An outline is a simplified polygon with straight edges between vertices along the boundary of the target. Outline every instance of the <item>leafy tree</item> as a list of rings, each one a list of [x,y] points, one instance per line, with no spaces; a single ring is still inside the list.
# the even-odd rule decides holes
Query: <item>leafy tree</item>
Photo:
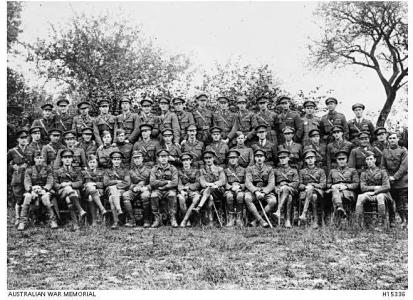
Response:
[[[14,43],[17,41],[18,34],[22,32],[20,28],[21,22],[21,18],[22,2],[10,1],[8,1],[7,4],[7,50],[9,51]]]
[[[324,34],[322,39],[310,47],[311,55],[314,65],[320,67],[330,64],[337,66],[354,65],[374,70],[377,74],[384,88],[386,95],[386,101],[381,111],[377,123],[378,127],[384,124],[390,112],[399,89],[407,83],[408,67],[408,36],[407,13],[407,3],[400,1],[384,2],[332,2],[322,3],[315,14],[324,20]]]
[[[55,79],[66,84],[68,93],[77,101],[88,99],[96,109],[96,103],[101,96],[112,101],[112,107],[116,111],[120,98],[125,97],[135,98],[140,93],[150,91],[154,94],[158,94],[165,90],[169,83],[175,80],[180,73],[186,70],[189,64],[189,60],[181,55],[168,56],[159,49],[154,46],[150,40],[145,39],[139,28],[129,25],[122,21],[115,21],[107,15],[90,17],[85,15],[74,16],[68,26],[52,27],[49,41],[39,39],[36,44],[31,46],[35,54],[33,58],[36,62],[41,73],[51,79]]]

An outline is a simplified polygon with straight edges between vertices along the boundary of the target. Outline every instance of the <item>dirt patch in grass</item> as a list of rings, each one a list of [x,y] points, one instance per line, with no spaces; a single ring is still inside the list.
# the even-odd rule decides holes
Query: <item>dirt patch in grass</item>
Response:
[[[294,228],[290,230],[250,228],[234,229],[205,228],[175,229],[165,227],[155,230],[121,228],[115,232],[104,227],[94,228],[84,228],[76,233],[64,227],[53,232],[45,226],[28,228],[25,232],[18,232],[9,220],[8,225],[7,283],[8,289],[387,289],[408,289],[407,270],[407,232],[398,230],[382,233],[370,231],[338,230],[331,228],[317,230]]]

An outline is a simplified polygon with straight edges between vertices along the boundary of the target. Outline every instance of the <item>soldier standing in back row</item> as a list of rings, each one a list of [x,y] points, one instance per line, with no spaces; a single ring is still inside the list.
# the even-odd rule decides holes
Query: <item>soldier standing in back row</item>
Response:
[[[247,101],[245,97],[238,97],[237,100],[237,104],[239,109],[237,115],[237,131],[241,131],[243,133],[245,142],[247,145],[251,145],[255,136],[254,123],[254,119],[255,117],[253,112],[248,110],[247,111],[246,105]]]
[[[102,137],[104,131],[109,131],[112,137],[115,137],[116,123],[116,117],[110,114],[109,113],[109,106],[110,102],[107,100],[103,99],[98,102],[98,104],[100,113],[95,119],[93,125],[93,129],[96,143],[100,146],[103,144]]]
[[[259,108],[259,111],[255,115],[253,124],[255,129],[256,129],[258,125],[265,125],[267,132],[266,138],[272,143],[276,145],[278,144],[277,139],[276,125],[279,123],[277,114],[269,110],[267,106],[268,101],[267,97],[262,96],[257,99],[257,103]]]
[[[358,103],[357,103],[352,106],[353,113],[354,112],[356,117],[355,118],[348,121],[349,133],[349,137],[350,137],[349,141],[353,143],[353,146],[359,146],[358,137],[358,135],[362,132],[368,132],[370,137],[372,137],[374,133],[374,126],[371,121],[366,119],[363,117],[363,113],[365,108],[364,104]]]
[[[89,128],[93,128],[94,119],[89,115],[90,102],[85,101],[81,102],[77,105],[77,106],[81,114],[74,116],[73,121],[72,128],[71,130],[75,133],[76,137],[77,138],[81,136],[81,133],[82,129],[87,127]]]
[[[54,128],[61,130],[63,132],[67,131],[72,129],[73,119],[73,115],[71,115],[68,111],[69,105],[69,101],[65,98],[60,98],[56,103],[58,110],[58,112],[55,117],[55,124]]]
[[[121,108],[121,112],[116,118],[116,128],[121,128],[125,130],[125,142],[131,144],[135,143],[138,138],[139,134],[139,128],[140,124],[138,116],[130,111],[131,105],[131,100],[127,98],[123,98],[120,102]],[[116,141],[116,136],[114,136],[113,140]]]
[[[348,139],[348,125],[345,116],[341,113],[339,113],[335,110],[338,103],[337,99],[330,97],[325,100],[325,103],[328,108],[328,113],[321,118],[320,131],[322,135],[322,141],[328,144],[334,140],[333,136],[331,135],[333,127],[338,125],[343,128],[344,139]]]
[[[173,136],[174,134],[173,140],[175,144],[179,144],[181,136],[180,135],[180,128],[178,119],[175,113],[169,110],[170,102],[170,101],[167,97],[162,97],[159,101],[159,106],[161,110],[161,114],[158,116],[159,130],[161,132],[166,128],[171,129],[173,132]]]
[[[42,133],[41,131],[42,139],[41,137],[42,144],[47,144],[49,141],[49,133],[50,129],[54,128],[55,124],[55,118],[52,114],[53,105],[49,103],[48,103],[41,106],[42,112],[42,118],[34,120],[31,126],[32,127],[41,127],[42,129]]]
[[[194,118],[191,112],[184,111],[183,106],[184,102],[186,101],[181,98],[174,98],[172,101],[175,108],[175,113],[178,119],[180,130],[180,137],[179,144],[182,140],[186,139],[186,131],[188,126],[195,123]]]
[[[201,94],[196,97],[197,102],[199,106],[192,112],[196,124],[198,133],[197,134],[197,139],[205,144],[209,138],[209,131],[213,124],[213,112],[206,108],[206,103],[208,99],[207,95]]]
[[[278,117],[278,124],[275,125],[278,130],[278,143],[285,142],[284,137],[281,133],[285,127],[290,127],[294,129],[294,133],[293,140],[298,143],[301,142],[302,137],[303,133],[303,125],[302,121],[298,112],[292,111],[290,110],[290,106],[291,98],[285,96],[281,96],[277,101],[277,105],[280,105],[281,111]]]
[[[301,118],[303,125],[303,132],[302,143],[303,145],[307,144],[310,140],[310,138],[309,133],[314,129],[318,130],[320,126],[320,118],[314,115],[316,106],[315,102],[310,100],[308,100],[303,103],[303,106],[305,111],[305,115]]]
[[[236,129],[237,123],[236,125],[237,116],[229,110],[229,98],[221,96],[217,100],[219,103],[219,109],[214,115],[214,126],[221,128],[222,131],[221,136],[224,143],[229,144],[235,136]]]

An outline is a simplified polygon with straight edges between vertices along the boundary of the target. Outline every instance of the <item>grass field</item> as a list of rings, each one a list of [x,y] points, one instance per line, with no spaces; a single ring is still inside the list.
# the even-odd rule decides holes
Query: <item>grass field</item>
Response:
[[[206,228],[174,229],[166,227],[155,230],[121,228],[117,232],[104,228],[85,228],[78,232],[72,232],[68,228],[52,231],[46,227],[30,227],[24,232],[18,232],[8,219],[7,289],[387,289],[408,289],[408,250],[407,231],[393,230],[388,233],[380,233],[372,231],[338,230],[331,228],[316,230],[296,227],[290,230],[253,228],[231,229]]]

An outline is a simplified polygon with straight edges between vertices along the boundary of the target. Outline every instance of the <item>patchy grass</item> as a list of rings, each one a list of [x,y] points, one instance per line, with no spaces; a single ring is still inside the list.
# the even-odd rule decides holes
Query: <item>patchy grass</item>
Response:
[[[240,229],[212,228],[173,229],[168,227],[153,230],[120,228],[117,232],[106,228],[85,228],[78,232],[72,232],[68,228],[52,231],[45,226],[28,228],[25,232],[17,232],[9,219],[8,224],[7,289],[386,289],[408,289],[407,256],[407,231],[392,230],[388,233],[379,233],[371,231],[338,230],[330,228],[315,231],[307,228],[277,229],[244,228]]]

